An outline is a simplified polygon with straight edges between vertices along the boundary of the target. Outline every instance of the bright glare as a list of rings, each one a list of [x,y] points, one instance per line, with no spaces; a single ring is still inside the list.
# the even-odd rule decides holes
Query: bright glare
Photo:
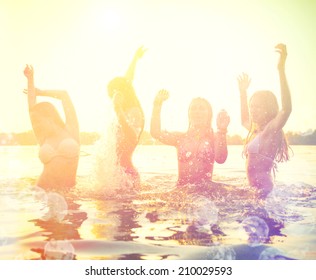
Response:
[[[236,78],[241,72],[247,72],[252,80],[248,94],[260,89],[271,89],[280,99],[280,90],[276,67],[277,55],[274,51],[274,46],[281,41],[288,45],[287,77],[293,97],[293,111],[284,130],[305,131],[314,127],[313,121],[316,117],[314,108],[315,100],[315,66],[305,61],[315,61],[315,33],[312,29],[314,18],[309,12],[313,7],[304,7],[291,2],[284,11],[283,6],[277,1],[256,6],[253,1],[178,1],[112,0],[78,1],[75,6],[69,1],[46,1],[34,0],[29,2],[17,1],[8,1],[0,4],[1,22],[0,35],[2,50],[0,57],[2,64],[0,71],[1,81],[0,132],[17,132],[31,130],[26,103],[26,99],[22,92],[26,85],[26,80],[22,72],[25,64],[33,64],[35,68],[37,87],[45,89],[66,89],[71,96],[77,111],[81,131],[98,131],[107,118],[106,105],[108,101],[106,94],[106,83],[115,76],[124,75],[136,49],[142,45],[148,50],[137,66],[134,82],[135,89],[145,112],[145,130],[149,128],[153,99],[158,89],[165,88],[170,91],[170,98],[164,106],[162,116],[164,129],[183,130],[187,128],[187,111],[190,100],[198,96],[207,98],[213,106],[214,115],[221,109],[226,109],[231,118],[229,134],[237,133],[244,136],[245,132],[240,123],[240,114],[238,88]],[[278,12],[277,18],[273,12]],[[18,119],[15,112],[19,112]]]
[[[100,16],[99,23],[100,24],[102,28],[104,28],[108,31],[113,32],[117,31],[117,28],[119,28],[122,22],[122,19],[120,15],[116,10],[112,8],[109,8],[105,11],[104,11],[103,15]]]

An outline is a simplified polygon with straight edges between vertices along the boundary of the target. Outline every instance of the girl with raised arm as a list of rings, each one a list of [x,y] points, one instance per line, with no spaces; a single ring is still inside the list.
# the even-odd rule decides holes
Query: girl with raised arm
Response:
[[[226,137],[227,127],[230,121],[229,117],[225,111],[220,112],[217,117],[217,133],[213,132],[211,123],[213,115],[211,106],[208,101],[202,98],[196,98],[192,100],[188,110],[189,124],[189,129],[185,132],[167,132],[161,130],[161,110],[163,102],[168,99],[169,93],[165,90],[160,90],[155,98],[151,122],[151,135],[156,139],[165,144],[175,146],[177,150],[178,164],[178,185],[192,184],[201,186],[205,183],[212,181],[213,168],[215,161],[220,164],[225,162],[227,157],[227,148]]]
[[[143,111],[132,84],[134,77],[135,70],[137,62],[143,55],[145,51],[141,46],[136,52],[125,76],[126,77],[117,77],[110,81],[108,85],[108,95],[112,100],[116,115],[119,123],[117,135],[117,145],[116,149],[119,165],[123,170],[134,182],[138,182],[139,178],[139,175],[132,162],[133,153],[138,143],[144,127],[144,115]]]
[[[246,165],[249,184],[257,188],[259,192],[260,197],[264,198],[270,193],[273,188],[274,183],[272,174],[276,166],[275,162],[287,161],[289,158],[288,149],[288,145],[282,129],[286,123],[292,110],[291,97],[285,73],[285,63],[287,55],[286,45],[279,43],[276,47],[276,51],[280,53],[280,57],[278,65],[278,69],[280,82],[282,106],[279,111],[277,100],[274,94],[269,91],[258,91],[253,94],[249,101],[249,109],[247,102],[247,91],[250,81],[248,75],[243,73],[238,79],[241,104],[241,115],[242,125],[249,131],[244,149],[244,153],[247,158]]]
[[[76,175],[78,164],[80,147],[79,142],[79,126],[75,110],[71,100],[67,92],[59,90],[40,90],[35,88],[34,81],[34,72],[32,66],[26,65],[24,72],[28,82],[28,87],[26,92],[28,97],[28,105],[30,118],[35,136],[40,146],[39,153],[39,157],[43,165],[43,170],[36,184],[46,190],[52,190],[67,191],[76,184]],[[37,102],[37,96],[44,96],[59,99],[62,103],[65,116],[65,121],[62,119],[57,110],[51,102]]]

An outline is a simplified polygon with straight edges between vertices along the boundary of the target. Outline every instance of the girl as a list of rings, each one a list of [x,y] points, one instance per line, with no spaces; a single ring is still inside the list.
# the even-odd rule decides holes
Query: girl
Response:
[[[67,92],[58,90],[40,90],[35,88],[34,83],[34,74],[33,67],[26,65],[24,72],[28,82],[28,88],[26,92],[28,97],[28,105],[30,118],[35,136],[40,146],[39,153],[39,157],[43,165],[43,170],[36,184],[46,190],[68,190],[76,184],[76,175],[78,164],[80,148],[79,141],[79,126],[75,110],[71,100]],[[63,121],[55,107],[50,102],[37,102],[37,96],[45,96],[59,99],[62,103],[65,116],[65,121]]]
[[[214,134],[211,126],[212,118],[212,108],[208,101],[202,98],[197,98],[193,99],[189,107],[188,115],[189,117],[189,127],[187,131],[183,133],[179,132],[167,132],[161,130],[161,123],[160,116],[162,104],[170,96],[166,90],[160,90],[155,99],[151,122],[151,135],[158,140],[165,144],[175,146],[177,150],[178,160],[178,185],[195,184],[200,185],[204,182],[211,181],[212,177],[214,162],[221,163],[225,163],[227,156],[227,148],[226,137],[227,127],[230,121],[229,117],[226,112],[222,111],[217,118],[217,124],[218,132]]]
[[[288,146],[282,129],[287,121],[292,109],[290,92],[285,73],[285,63],[287,55],[286,45],[282,44],[278,44],[275,49],[280,53],[280,57],[278,65],[281,93],[282,107],[279,111],[277,100],[274,94],[269,91],[258,91],[253,94],[249,101],[249,109],[247,105],[247,90],[250,83],[250,80],[246,73],[238,77],[241,105],[241,115],[242,125],[249,131],[244,149],[244,153],[247,158],[246,165],[249,184],[257,188],[259,192],[259,196],[264,198],[270,193],[273,187],[273,179],[272,172],[275,168],[275,163],[289,160]]]
[[[123,170],[134,182],[138,182],[139,178],[139,175],[136,169],[133,165],[132,160],[133,153],[138,143],[144,127],[144,115],[143,111],[132,84],[133,81],[136,64],[143,55],[145,51],[141,46],[136,52],[125,76],[126,77],[117,77],[110,81],[108,85],[108,95],[112,100],[116,115],[119,123],[117,135],[117,145],[116,150],[118,158],[118,163]]]

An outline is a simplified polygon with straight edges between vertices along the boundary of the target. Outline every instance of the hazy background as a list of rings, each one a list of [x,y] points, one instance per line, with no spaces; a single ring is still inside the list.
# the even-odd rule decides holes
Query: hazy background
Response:
[[[43,89],[65,89],[69,92],[77,110],[81,131],[99,131],[107,122],[110,104],[106,92],[106,86],[109,80],[118,75],[123,75],[137,48],[143,44],[148,50],[138,65],[134,85],[146,115],[146,130],[149,126],[153,100],[157,91],[162,88],[169,89],[171,96],[163,109],[163,128],[182,130],[187,128],[187,111],[190,100],[197,96],[205,97],[212,103],[214,113],[225,107],[231,117],[229,133],[246,134],[240,125],[239,98],[236,77],[243,71],[248,73],[252,79],[249,93],[259,89],[270,89],[280,96],[277,68],[278,54],[273,50],[276,44],[283,41],[288,47],[286,70],[293,100],[293,112],[284,130],[303,131],[315,128],[316,74],[316,1],[300,0],[287,1],[279,0],[256,1],[170,0],[86,0],[67,1],[63,0],[42,1],[38,0],[0,0],[0,87],[0,132],[19,132],[31,129],[27,110],[26,97],[22,92],[26,85],[26,79],[23,74],[25,63],[34,65],[36,86]]]

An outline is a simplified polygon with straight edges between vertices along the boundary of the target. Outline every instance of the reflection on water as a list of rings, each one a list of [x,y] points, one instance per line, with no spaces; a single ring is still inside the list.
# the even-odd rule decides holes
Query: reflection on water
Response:
[[[252,190],[245,184],[245,180],[231,171],[222,176],[214,175],[221,184],[212,184],[197,188],[191,185],[180,189],[175,187],[176,169],[172,175],[171,166],[163,166],[160,173],[154,173],[148,163],[143,165],[146,172],[142,174],[142,184],[132,192],[120,190],[107,196],[106,191],[96,192],[88,176],[79,176],[77,188],[71,193],[46,192],[38,187],[34,187],[36,177],[2,178],[0,182],[0,259],[259,259],[263,260],[276,259],[316,259],[315,237],[316,195],[316,187],[302,182],[278,183],[274,190],[265,201],[257,200]],[[165,152],[163,160],[168,161],[169,152]],[[20,157],[21,163],[28,158]],[[89,166],[87,162],[83,162],[83,166]]]

